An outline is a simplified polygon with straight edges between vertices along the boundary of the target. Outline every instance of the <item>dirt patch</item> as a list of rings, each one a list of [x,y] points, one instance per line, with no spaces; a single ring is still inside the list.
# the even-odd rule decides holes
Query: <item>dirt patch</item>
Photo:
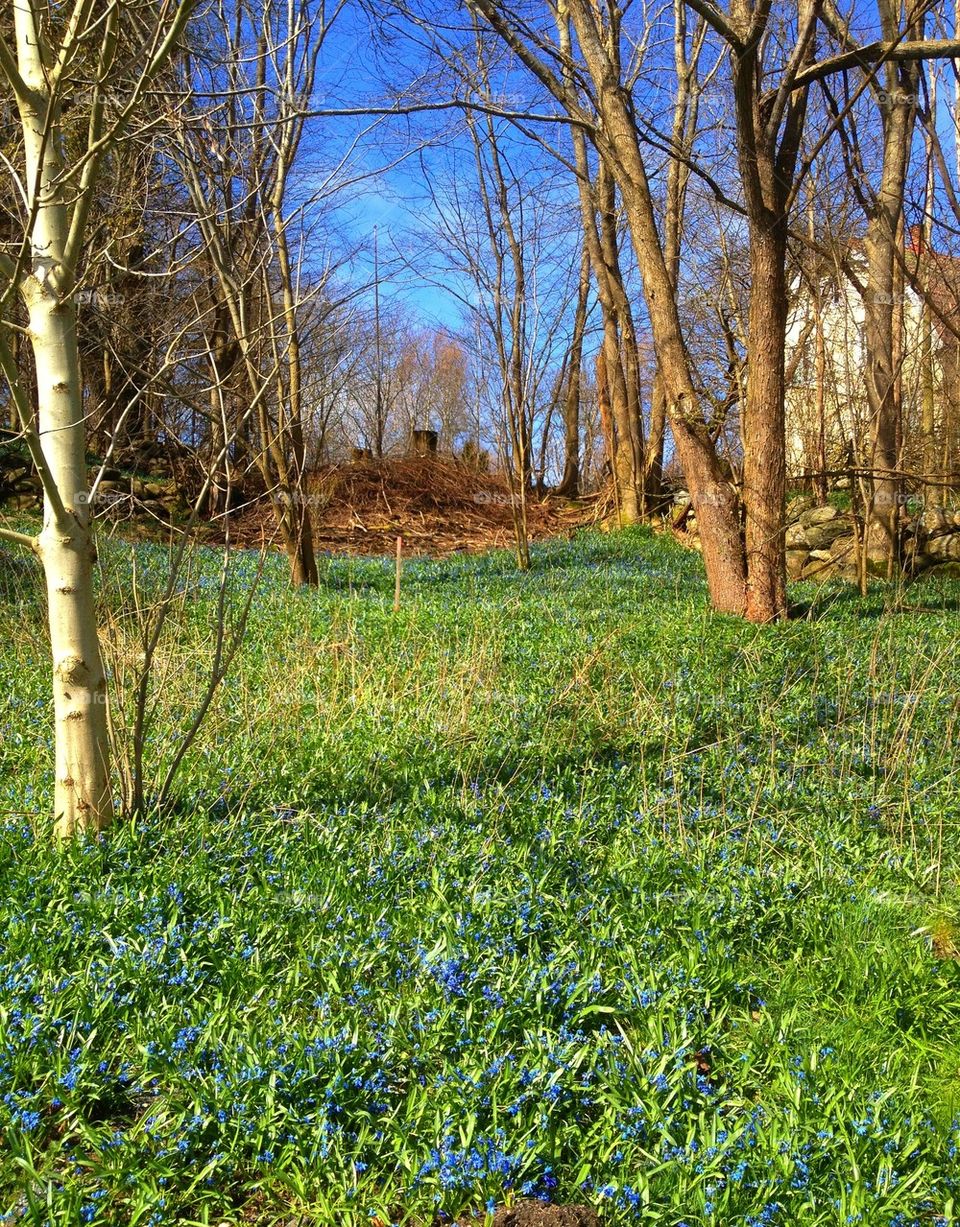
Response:
[[[422,457],[399,460],[361,461],[329,467],[309,476],[306,493],[312,515],[314,540],[317,551],[353,555],[381,555],[394,553],[397,535],[403,537],[404,554],[441,557],[457,552],[472,552],[512,547],[514,536],[511,493],[501,476],[480,472],[449,458]],[[528,533],[532,540],[565,535],[596,518],[592,503],[530,495],[527,506]],[[237,545],[253,547],[278,540],[274,510],[267,498],[233,516],[230,535]]]
[[[524,1201],[510,1207],[501,1207],[494,1214],[493,1227],[601,1227],[601,1220],[591,1208],[581,1205],[551,1205],[536,1201]]]

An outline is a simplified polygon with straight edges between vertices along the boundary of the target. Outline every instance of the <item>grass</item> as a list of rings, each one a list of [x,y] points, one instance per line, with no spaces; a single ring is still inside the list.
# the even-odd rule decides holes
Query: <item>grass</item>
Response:
[[[890,612],[879,587],[864,601],[846,587],[801,590],[808,614],[785,627],[757,629],[707,613],[698,559],[664,539],[634,532],[537,547],[533,574],[520,577],[505,554],[407,564],[399,614],[388,562],[331,560],[319,593],[291,592],[273,559],[253,601],[247,644],[185,764],[166,812],[61,851],[48,840],[50,721],[41,588],[31,568],[0,551],[0,811],[0,1207],[6,1221],[38,1224],[431,1223],[528,1195],[594,1203],[607,1225],[954,1224],[960,1180],[960,917],[956,678],[960,672],[960,584],[932,580],[909,593],[911,612]],[[161,645],[148,762],[158,774],[191,711],[211,648],[216,559],[198,556]],[[115,542],[104,547],[104,611],[118,677],[136,664],[130,550]],[[163,583],[163,549],[136,547],[141,604]],[[253,558],[237,556],[233,582],[238,604],[256,569]]]

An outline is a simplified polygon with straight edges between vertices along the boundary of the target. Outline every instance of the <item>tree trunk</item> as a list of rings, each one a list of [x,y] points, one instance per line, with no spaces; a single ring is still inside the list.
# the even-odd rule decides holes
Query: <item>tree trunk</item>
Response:
[[[642,167],[635,168],[636,179],[626,179],[622,192],[631,222],[631,231],[643,282],[676,451],[687,482],[699,526],[705,569],[713,607],[720,612],[742,615],[746,607],[746,563],[740,528],[738,499],[723,471],[708,429],[698,406],[676,302],[660,249],[648,185]]]
[[[280,276],[286,344],[287,396],[285,405],[282,398],[283,380],[277,380],[281,398],[278,413],[281,422],[286,419],[289,454],[285,450],[283,473],[290,502],[292,530],[287,542],[287,552],[290,560],[292,584],[316,586],[320,581],[313,543],[311,515],[304,488],[306,455],[303,423],[302,356],[294,277],[286,231],[286,220],[283,215],[284,195],[289,167],[285,156],[278,159],[274,194],[271,202]]]
[[[564,497],[577,498],[581,492],[580,451],[580,409],[583,345],[589,302],[590,276],[590,263],[585,243],[582,255],[578,295],[570,353],[567,383],[563,404],[564,446],[564,467],[562,477],[556,492]]]
[[[666,428],[666,399],[662,376],[657,369],[654,375],[651,402],[650,423],[645,458],[644,485],[644,498],[649,514],[657,514],[663,507],[665,496],[663,477],[663,468]]]
[[[294,488],[292,495],[279,517],[282,538],[290,566],[291,583],[296,586],[306,585],[315,586],[320,582],[313,542],[311,518],[299,494],[299,490]]]
[[[615,210],[615,180],[602,163],[595,181],[591,175],[584,133],[575,127],[570,130],[574,148],[585,249],[596,280],[604,327],[604,369],[606,393],[612,431],[608,448],[611,476],[615,484],[618,521],[621,525],[638,521],[643,511],[642,457],[643,445],[638,363],[631,310],[620,267]],[[632,361],[628,351],[631,344],[635,353]]]
[[[641,521],[645,513],[643,494],[643,457],[644,449],[639,356],[630,301],[626,291],[620,261],[616,214],[616,183],[608,168],[601,162],[596,185],[596,197],[599,214],[599,246],[607,289],[604,316],[605,341],[611,346],[608,356],[614,422],[617,429],[621,512],[625,523]],[[612,331],[608,334],[608,317]]]
[[[895,350],[895,274],[897,247],[912,134],[916,116],[917,66],[888,64],[884,66],[878,100],[883,125],[883,153],[880,183],[868,221],[865,242],[867,269],[864,338],[866,353],[866,387],[871,420],[873,482],[866,541],[868,557],[874,568],[888,572],[896,561],[899,505],[902,484],[898,476],[899,384]],[[903,38],[899,28],[899,9],[887,0],[879,8],[885,38]]]
[[[746,616],[753,622],[771,621],[786,616],[786,579],[783,540],[785,492],[785,374],[784,343],[787,319],[786,231],[777,218],[770,227],[751,226],[751,286],[748,351],[750,364],[747,391],[743,412],[745,535],[747,570]]]
[[[37,544],[46,582],[53,671],[56,770],[54,808],[57,835],[105,828],[114,816],[110,789],[105,675],[96,627],[93,572],[95,553],[86,477],[83,395],[77,339],[73,270],[65,266],[69,219],[63,196],[64,167],[58,114],[47,115],[50,101],[32,6],[20,3],[15,10],[18,62],[30,94],[20,102],[29,203],[35,214],[31,234],[31,269],[20,287],[29,313],[29,335],[36,366],[41,447],[52,484],[45,497],[44,522]]]
[[[604,154],[614,164],[640,273],[678,458],[684,471],[699,524],[703,556],[712,605],[717,611],[742,615],[746,606],[746,569],[736,493],[725,478],[712,440],[699,407],[676,301],[659,236],[645,165],[638,144],[637,130],[620,85],[611,80],[609,58],[603,53],[594,19],[585,4],[573,4],[570,11],[584,58],[598,91],[597,103],[604,127]]]
[[[731,52],[737,131],[737,153],[749,228],[751,280],[747,353],[747,386],[742,416],[746,565],[746,617],[759,624],[787,617],[784,524],[786,461],[785,414],[786,377],[785,346],[788,310],[786,266],[789,213],[793,183],[806,115],[806,90],[791,94],[782,114],[771,126],[768,105],[763,104],[763,67],[753,19],[741,14],[743,49]],[[811,53],[814,9],[798,6],[799,20],[807,32],[798,44],[797,52]]]
[[[604,312],[604,364],[613,426],[616,439],[612,470],[617,485],[620,526],[635,524],[641,519],[641,501],[635,469],[630,403],[624,366],[621,360],[621,345],[615,317]]]

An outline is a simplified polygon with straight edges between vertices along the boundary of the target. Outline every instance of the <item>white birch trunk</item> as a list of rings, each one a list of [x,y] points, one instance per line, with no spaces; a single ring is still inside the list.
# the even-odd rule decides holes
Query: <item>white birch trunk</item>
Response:
[[[108,765],[106,682],[96,625],[93,578],[95,555],[86,476],[83,398],[77,343],[73,269],[67,266],[70,213],[64,201],[62,138],[52,100],[41,60],[42,48],[34,8],[27,0],[18,0],[15,9],[18,68],[29,93],[18,100],[24,136],[27,197],[33,220],[30,236],[30,266],[20,286],[29,314],[29,336],[35,359],[39,407],[39,435],[48,474],[43,527],[36,544],[46,579],[52,657],[55,724],[55,822],[58,835],[69,836],[79,829],[101,830],[113,817]]]

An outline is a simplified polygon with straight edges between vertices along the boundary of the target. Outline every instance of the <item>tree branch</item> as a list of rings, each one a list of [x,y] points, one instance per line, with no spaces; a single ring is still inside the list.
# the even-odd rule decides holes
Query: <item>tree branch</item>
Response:
[[[10,542],[36,554],[38,549],[37,541],[34,537],[0,526],[0,540]]]
[[[797,74],[793,82],[794,90],[852,67],[859,67],[869,71],[879,63],[888,62],[914,62],[940,58],[951,59],[960,56],[960,39],[937,39],[894,43],[878,41],[844,51],[812,65]]]
[[[5,37],[0,34],[0,72],[9,82],[18,102],[28,101],[32,93],[19,71],[14,53],[10,48]]]
[[[729,44],[736,53],[740,53],[746,48],[743,40],[720,10],[708,0],[686,0],[690,7]]]

